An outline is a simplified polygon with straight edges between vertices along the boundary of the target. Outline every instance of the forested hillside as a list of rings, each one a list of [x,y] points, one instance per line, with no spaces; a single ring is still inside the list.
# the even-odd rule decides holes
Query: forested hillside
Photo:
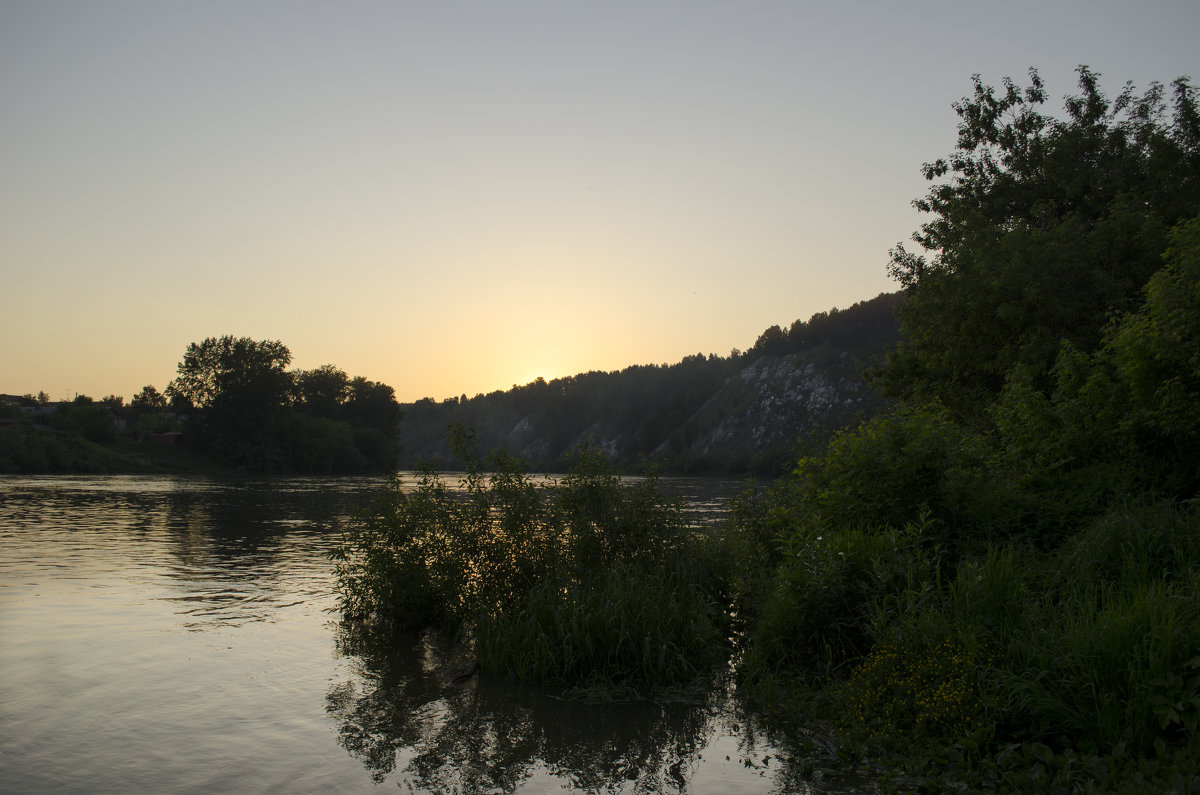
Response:
[[[866,385],[861,370],[900,339],[895,311],[902,297],[896,292],[796,321],[789,328],[769,327],[748,351],[725,357],[697,354],[670,365],[637,365],[615,372],[591,372],[547,381],[540,379],[512,390],[436,402],[430,399],[403,406],[401,466],[408,467],[435,460],[454,467],[445,430],[454,423],[476,430],[482,450],[504,449],[539,469],[556,470],[579,444],[587,440],[622,468],[631,469],[649,460],[673,472],[777,471],[795,456],[798,440],[822,438],[856,417],[873,414],[883,403]]]
[[[902,339],[868,377],[896,402],[796,458],[789,474],[734,501],[728,527],[687,530],[649,477],[625,492],[598,453],[580,456],[560,487],[541,493],[502,455],[488,478],[477,456],[463,478],[471,499],[454,501],[433,474],[405,495],[398,479],[339,557],[343,612],[411,627],[469,627],[482,670],[519,679],[629,693],[736,672],[738,692],[797,729],[791,762],[800,780],[834,760],[877,773],[881,792],[1200,792],[1200,321],[1200,98],[1186,78],[1108,99],[1090,69],[1079,68],[1079,94],[1067,97],[1060,117],[1043,110],[1048,96],[1035,70],[1024,88],[1007,79],[1000,90],[974,79],[974,93],[954,105],[960,119],[955,150],[924,168],[929,193],[914,203],[929,217],[913,237],[923,254],[894,249],[892,271],[906,291],[898,310]],[[862,358],[875,335],[811,338],[832,314],[787,330],[770,328],[745,356],[591,376],[611,391],[592,393],[592,427],[610,432],[599,441],[627,457],[619,432],[644,419],[642,450],[686,455],[738,444],[712,430],[735,416],[755,439],[804,400],[835,413],[861,406],[842,367]],[[555,381],[504,395],[545,394],[506,417],[523,431],[558,427],[531,410],[575,391]],[[885,296],[837,315],[884,310],[899,299]],[[713,391],[706,396],[673,387],[685,373]],[[642,407],[620,402],[632,385],[652,396]],[[779,390],[784,369],[809,375]],[[473,436],[459,433],[460,448],[469,452]],[[558,444],[580,429],[564,426]]]

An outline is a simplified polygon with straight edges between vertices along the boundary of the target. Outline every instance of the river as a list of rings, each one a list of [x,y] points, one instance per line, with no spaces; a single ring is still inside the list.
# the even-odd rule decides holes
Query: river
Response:
[[[405,637],[375,647],[344,633],[336,618],[332,567],[327,556],[354,507],[364,503],[381,482],[370,478],[233,480],[108,475],[104,477],[0,477],[0,790],[19,793],[200,792],[457,792],[747,793],[828,791],[800,763],[792,764],[727,691],[676,704],[588,705],[559,699],[553,690],[521,687],[483,675],[457,686],[449,683],[463,655],[432,635]],[[739,485],[730,481],[665,479],[698,521],[711,521]]]

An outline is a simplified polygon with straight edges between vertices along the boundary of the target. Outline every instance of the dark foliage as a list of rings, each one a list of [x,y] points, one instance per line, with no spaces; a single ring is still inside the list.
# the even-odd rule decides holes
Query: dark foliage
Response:
[[[905,340],[875,377],[902,400],[893,410],[835,435],[822,452],[802,457],[790,478],[737,504],[737,525],[768,548],[774,568],[756,590],[766,596],[750,605],[742,682],[765,703],[824,714],[838,727],[845,757],[876,760],[889,784],[902,791],[1193,791],[1200,781],[1200,631],[1199,570],[1200,411],[1200,120],[1188,81],[1176,81],[1171,119],[1158,85],[1139,98],[1130,87],[1110,104],[1089,69],[1080,69],[1081,96],[1068,98],[1065,121],[1039,114],[1046,95],[1035,72],[1024,91],[1007,81],[1002,95],[975,80],[975,94],[956,106],[962,121],[955,155],[925,167],[931,181],[951,175],[916,205],[935,217],[914,236],[933,259],[893,251],[893,271],[910,295],[901,312]]]
[[[326,474],[392,470],[395,466],[397,429],[401,414],[391,387],[359,377],[353,379],[332,365],[295,373],[286,369],[292,355],[283,343],[225,336],[189,345],[178,367],[179,375],[166,389],[171,408],[185,416],[183,425],[188,444],[212,455],[224,463],[254,471]],[[150,386],[133,403],[153,408],[158,402]]]
[[[570,473],[559,483],[539,483],[527,476],[518,461],[499,451],[483,462],[476,453],[477,436],[456,428],[450,438],[466,467],[457,492],[447,488],[439,473],[427,471],[412,491],[393,480],[335,550],[343,616],[375,628],[407,630],[437,628],[453,630],[471,642],[483,668],[524,680],[551,682],[629,697],[642,688],[684,683],[713,673],[713,666],[726,652],[727,603],[722,605],[729,555],[712,555],[708,540],[685,526],[677,506],[661,497],[653,477],[633,486],[624,485],[599,454],[586,448],[577,451]]]
[[[475,428],[485,449],[505,449],[543,470],[562,471],[570,453],[581,441],[592,440],[618,467],[636,470],[649,460],[669,471],[718,472],[754,470],[775,473],[793,456],[797,437],[830,432],[834,423],[848,421],[850,414],[814,419],[790,407],[791,425],[770,427],[785,422],[784,412],[776,411],[747,420],[765,426],[764,442],[740,437],[719,445],[704,442],[718,426],[749,411],[749,404],[760,398],[757,381],[742,385],[748,370],[768,359],[790,359],[799,367],[811,365],[816,372],[833,374],[839,383],[849,384],[856,398],[866,393],[857,368],[893,345],[899,337],[895,310],[902,296],[889,293],[842,310],[819,313],[807,321],[796,321],[787,332],[775,325],[748,352],[724,357],[696,354],[671,365],[635,365],[618,372],[592,372],[546,381],[541,379],[512,390],[437,402],[429,398],[405,407],[402,463],[409,466],[436,459],[455,467],[444,433],[452,423]],[[793,403],[803,403],[807,395],[784,398]],[[879,404],[868,400],[860,408],[874,410]]]
[[[1144,282],[1158,269],[1170,228],[1200,212],[1200,117],[1195,90],[1184,77],[1172,83],[1170,94],[1156,82],[1140,97],[1130,85],[1113,101],[1101,92],[1097,73],[1079,68],[1079,95],[1066,97],[1064,119],[1040,111],[1048,96],[1036,71],[1025,89],[1006,79],[1001,92],[974,77],[974,94],[954,105],[960,119],[956,151],[923,167],[931,189],[913,205],[931,217],[912,238],[927,254],[911,254],[901,245],[892,251],[891,272],[910,294],[900,316],[905,340],[876,378],[893,395],[935,398],[956,412],[976,412],[999,392],[1009,374],[1019,367],[1036,389],[1047,391],[1060,345],[1065,341],[1082,350],[1094,349],[1112,315],[1137,308]]]

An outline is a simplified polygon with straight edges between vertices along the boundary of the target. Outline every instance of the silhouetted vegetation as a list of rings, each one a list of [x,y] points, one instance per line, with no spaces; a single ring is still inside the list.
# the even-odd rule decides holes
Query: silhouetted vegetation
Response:
[[[900,312],[904,341],[892,355],[877,381],[895,395],[936,399],[955,411],[979,413],[1016,373],[1043,393],[1051,390],[1051,372],[1064,342],[1084,352],[1095,348],[1113,316],[1138,308],[1144,284],[1160,267],[1172,228],[1200,212],[1200,159],[1196,158],[1200,124],[1193,88],[1182,78],[1168,89],[1155,83],[1140,97],[1130,85],[1112,102],[1099,91],[1098,76],[1083,66],[1079,71],[1080,95],[1067,98],[1062,120],[1041,112],[1047,94],[1035,70],[1024,89],[1007,80],[1000,92],[974,78],[974,95],[954,105],[960,119],[957,148],[950,156],[925,165],[923,171],[932,186],[913,206],[932,217],[912,238],[926,253],[909,253],[901,244],[893,250],[890,271],[910,295]]]
[[[1161,87],[1106,100],[1093,73],[1080,68],[1080,96],[1067,98],[1065,120],[1041,114],[1045,92],[1035,72],[1025,89],[1007,81],[1001,95],[976,80],[974,95],[955,105],[962,121],[956,153],[925,168],[931,192],[916,205],[934,218],[915,236],[931,259],[893,251],[893,272],[907,290],[901,314],[906,341],[872,374],[899,402],[799,457],[788,477],[734,501],[730,534],[681,535],[649,491],[623,496],[591,468],[567,479],[554,499],[539,493],[500,456],[488,491],[478,470],[468,470],[466,503],[450,501],[433,477],[411,496],[391,488],[342,553],[347,614],[465,627],[484,664],[508,675],[580,686],[660,685],[705,670],[727,625],[738,628],[741,692],[787,721],[816,725],[824,739],[810,750],[876,769],[886,784],[905,791],[1194,791],[1200,788],[1200,374],[1200,117],[1193,87],[1177,80],[1169,109]],[[794,337],[822,333],[816,318],[795,331],[769,328],[752,349],[761,357],[783,354]]]
[[[182,468],[186,471],[229,469],[258,472],[325,474],[388,471],[395,469],[400,409],[391,386],[348,375],[330,364],[308,371],[288,371],[292,353],[282,343],[224,336],[189,345],[178,367],[178,377],[162,392],[148,384],[126,405],[122,397],[110,395],[98,402],[82,394],[70,402],[54,403],[43,393],[0,402],[0,419],[6,427],[0,429],[0,471],[39,472],[131,472]],[[187,446],[188,455],[163,456],[160,447],[166,444]],[[125,442],[118,453],[111,448],[120,441]]]
[[[636,365],[617,372],[591,372],[548,381],[541,379],[508,391],[436,401],[429,398],[407,406],[401,435],[403,464],[411,467],[432,459],[457,467],[445,436],[446,427],[457,424],[476,429],[484,449],[503,449],[543,471],[562,471],[572,451],[583,441],[592,441],[620,470],[638,470],[649,460],[666,472],[724,472],[755,471],[777,473],[794,456],[798,437],[827,433],[861,413],[872,413],[883,404],[862,383],[860,368],[886,351],[899,338],[895,309],[902,296],[888,293],[845,309],[819,313],[807,321],[797,321],[786,331],[774,325],[748,351],[724,356],[694,354],[673,365]],[[783,381],[768,374],[750,375],[767,360],[777,361],[796,381],[808,377],[814,384],[795,387],[798,393],[774,397],[764,392],[764,382]],[[830,388],[832,411],[816,415],[800,410],[813,393]],[[781,397],[785,405],[758,405]]]
[[[955,105],[962,120],[956,153],[925,168],[934,187],[916,206],[934,216],[915,237],[933,258],[893,252],[893,271],[909,293],[901,312],[905,340],[874,377],[903,402],[888,413],[837,434],[823,452],[803,457],[789,478],[739,504],[739,525],[762,544],[775,573],[758,587],[741,674],[746,691],[786,714],[824,715],[848,759],[873,760],[899,789],[1192,791],[1200,786],[1200,520],[1195,507],[1200,476],[1200,256],[1200,122],[1194,89],[1177,80],[1170,112],[1158,85],[1139,98],[1130,87],[1111,104],[1099,91],[1094,73],[1080,69],[1081,96],[1067,98],[1065,120],[1040,115],[1044,92],[1035,72],[1025,90],[1007,82],[1001,95],[976,80],[974,96]]]
[[[427,470],[414,492],[405,492],[396,479],[382,492],[336,553],[343,615],[352,620],[407,630],[435,627],[454,631],[471,640],[482,667],[517,678],[625,693],[641,688],[686,683],[713,673],[726,648],[733,546],[717,536],[695,532],[684,525],[678,507],[661,497],[653,477],[627,489],[595,450],[579,449],[570,473],[560,482],[539,485],[529,478],[516,460],[499,450],[485,462],[477,456],[475,436],[460,429],[451,434],[458,456],[467,463],[458,495],[448,489],[437,472]]]
[[[0,426],[0,473],[96,473],[125,472],[135,468],[130,461],[108,447],[87,440],[76,434],[26,422]]]
[[[199,447],[224,462],[255,471],[283,471],[317,474],[392,470],[395,465],[395,437],[401,414],[391,386],[351,377],[330,364],[310,371],[287,371],[292,355],[283,343],[227,336],[190,344],[178,366],[178,375],[165,390],[171,406],[184,417],[183,426],[187,443]]]

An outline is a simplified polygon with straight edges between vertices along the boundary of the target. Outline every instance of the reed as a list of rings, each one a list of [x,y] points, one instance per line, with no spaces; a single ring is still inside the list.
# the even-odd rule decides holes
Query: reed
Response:
[[[684,683],[703,674],[728,653],[731,595],[740,548],[729,536],[686,528],[677,505],[663,496],[654,477],[626,487],[597,453],[582,447],[571,471],[561,483],[534,484],[514,458],[500,454],[483,463],[473,452],[470,434],[459,433],[459,458],[469,462],[455,493],[435,471],[425,472],[411,492],[394,479],[362,514],[335,553],[341,609],[346,617],[404,629],[442,627],[473,643],[483,669],[525,681],[555,682],[577,688],[632,691]]]
[[[525,602],[513,611],[482,617],[476,628],[476,649],[483,667],[527,681],[554,682],[580,687],[627,692],[689,682],[707,673],[722,655],[726,614],[682,568],[664,569],[620,564],[587,577],[564,584],[550,579],[529,592]]]

